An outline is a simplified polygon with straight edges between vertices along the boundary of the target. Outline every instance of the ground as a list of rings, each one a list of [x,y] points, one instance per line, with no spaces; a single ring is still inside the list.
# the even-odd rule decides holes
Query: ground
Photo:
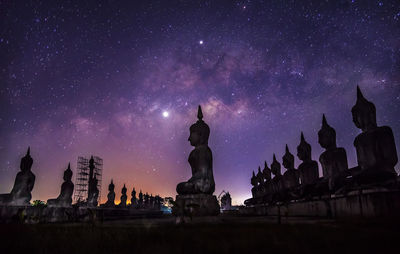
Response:
[[[176,225],[174,216],[157,219],[139,219],[127,221],[117,221],[89,224],[38,224],[34,225],[12,224],[0,224],[1,253],[152,253],[336,253],[399,253],[400,222],[396,220],[354,220],[338,221],[307,219],[283,219],[279,225],[276,218],[264,217],[234,217],[221,216],[210,218],[194,218],[192,222]]]

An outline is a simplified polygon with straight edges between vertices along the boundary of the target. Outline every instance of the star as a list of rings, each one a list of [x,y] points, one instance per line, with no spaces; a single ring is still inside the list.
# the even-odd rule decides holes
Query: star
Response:
[[[164,118],[170,117],[169,116],[169,112],[165,111],[164,110],[162,114]]]

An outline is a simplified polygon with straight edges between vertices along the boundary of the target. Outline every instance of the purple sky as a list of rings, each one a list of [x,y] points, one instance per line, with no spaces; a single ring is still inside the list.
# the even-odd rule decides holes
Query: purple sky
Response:
[[[251,196],[250,173],[266,160],[270,165],[273,152],[281,162],[286,142],[294,155],[300,140],[300,131],[304,131],[306,140],[312,145],[313,159],[317,160],[322,151],[317,142],[317,132],[320,128],[322,113],[326,115],[329,124],[336,129],[338,145],[346,148],[350,167],[357,165],[352,143],[359,130],[353,125],[350,111],[356,100],[356,85],[360,85],[365,97],[376,104],[378,125],[392,126],[397,145],[400,142],[400,1],[223,1],[159,1],[65,1],[61,3],[34,1],[0,1],[0,193],[10,192],[19,167],[19,161],[30,144],[34,162],[32,170],[36,176],[33,199],[46,200],[59,194],[63,172],[70,161],[75,174],[77,157],[95,155],[104,159],[102,198],[106,196],[108,184],[113,177],[118,200],[123,183],[127,185],[129,194],[133,186],[138,190],[164,196],[174,196],[177,183],[189,179],[191,172],[187,159],[192,148],[187,140],[190,125],[196,121],[197,105],[202,104],[205,119],[211,130],[209,144],[214,156],[214,172],[217,196],[222,190],[229,191],[236,205]]]

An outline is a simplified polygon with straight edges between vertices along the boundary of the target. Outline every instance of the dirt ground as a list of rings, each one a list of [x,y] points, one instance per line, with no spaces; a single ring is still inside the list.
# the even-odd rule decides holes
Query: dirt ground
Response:
[[[351,220],[341,221],[319,220],[307,218],[288,219],[282,218],[280,225],[276,218],[266,217],[235,217],[221,216],[215,217],[187,219],[186,223],[176,225],[176,218],[169,216],[157,219],[138,219],[126,221],[114,221],[90,224],[38,224],[34,225],[14,224],[0,224],[0,236],[1,246],[0,253],[95,253],[322,253],[333,253],[337,254],[348,253],[400,253],[400,221],[387,219],[373,220]]]

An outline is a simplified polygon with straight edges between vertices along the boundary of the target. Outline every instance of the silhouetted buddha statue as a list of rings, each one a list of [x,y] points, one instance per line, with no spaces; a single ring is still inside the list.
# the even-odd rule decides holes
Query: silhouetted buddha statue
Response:
[[[265,178],[265,182],[269,182],[271,179],[271,170],[268,166],[266,160],[264,163],[264,168],[262,172],[263,174],[264,180]]]
[[[141,206],[143,205],[143,194],[141,189],[138,195],[138,205]]]
[[[144,204],[147,208],[149,205],[149,196],[147,192],[146,193],[145,195],[144,193]]]
[[[260,165],[258,168],[258,172],[256,176],[257,180],[257,196],[259,197],[263,195],[264,189],[264,177],[262,172],[261,171]]]
[[[282,163],[285,168],[286,168],[286,172],[283,175],[283,185],[285,189],[290,189],[290,190],[298,186],[299,184],[299,175],[297,171],[294,166],[294,157],[290,152],[287,145],[286,145],[285,149],[285,153],[283,157],[282,158]]]
[[[252,189],[251,188],[253,198],[255,198],[257,194],[257,187],[258,183],[256,175],[255,174],[253,170],[251,180],[251,185],[253,186]]]
[[[121,193],[123,195],[121,195],[119,207],[122,207],[123,208],[127,206],[127,197],[126,192],[127,194],[127,189],[125,185],[125,183],[121,191]]]
[[[137,204],[136,191],[134,187],[131,193],[131,205],[135,205]]]
[[[31,192],[34,186],[35,180],[35,175],[31,172],[31,168],[33,163],[33,160],[30,155],[30,148],[28,148],[27,153],[21,160],[20,167],[21,171],[17,173],[13,188],[12,187],[11,193],[7,194],[0,194],[0,204],[5,205],[17,205],[15,206],[24,205],[30,205],[31,196]]]
[[[94,159],[92,155],[91,158],[89,161],[89,175],[88,190],[88,194],[87,205],[96,207],[98,203],[99,190],[98,189],[98,181],[96,178],[95,173],[94,169],[95,171]]]
[[[393,179],[397,176],[394,167],[398,161],[396,147],[394,137],[391,128],[387,126],[378,127],[376,121],[376,109],[373,103],[364,98],[359,87],[357,85],[357,101],[352,110],[353,121],[356,127],[363,131],[355,138],[354,143],[357,152],[358,170],[354,175],[355,181],[361,183],[371,183]]]
[[[321,164],[322,168],[323,176],[323,181],[327,183],[329,191],[332,191],[344,184],[344,180],[348,171],[347,155],[345,149],[341,147],[338,148],[336,145],[336,133],[334,129],[328,124],[326,120],[325,115],[323,115],[322,122],[322,126],[318,133],[318,141],[321,146],[325,151],[320,155],[319,160]]]
[[[115,197],[116,195],[114,189],[115,189],[115,185],[113,184],[113,180],[111,180],[111,183],[110,183],[108,188],[109,192],[107,196],[107,201],[104,205],[104,206],[109,207],[114,207],[115,205]]]
[[[318,167],[318,163],[315,161],[311,159],[311,145],[306,142],[303,134],[301,131],[301,141],[298,147],[297,148],[297,155],[298,157],[302,162],[299,166],[298,170],[300,175],[301,185],[305,186],[307,185],[311,185],[315,184],[318,180],[319,178]]]
[[[283,181],[281,171],[281,165],[276,159],[276,157],[274,153],[273,156],[273,161],[271,164],[271,171],[274,176],[272,180],[272,185],[271,189],[273,194],[273,199],[275,200],[279,200],[281,195],[281,191],[283,190]]]
[[[215,190],[215,184],[213,175],[212,162],[212,154],[211,150],[208,146],[208,140],[210,132],[209,126],[202,120],[203,116],[202,111],[199,105],[197,115],[198,121],[190,127],[190,135],[188,139],[191,145],[195,147],[190,154],[188,160],[190,165],[192,169],[192,176],[187,182],[183,182],[177,185],[177,190],[176,188],[178,194],[198,194],[202,193],[207,194],[212,194]]]
[[[61,186],[61,191],[59,195],[56,199],[51,199],[47,200],[47,204],[48,206],[67,207],[71,206],[72,202],[72,198],[74,187],[74,185],[71,180],[72,178],[73,173],[71,169],[70,168],[70,162],[67,169],[64,172],[63,178],[64,182]]]
[[[178,194],[176,198],[176,205],[173,209],[173,214],[183,214],[186,209],[192,209],[195,216],[212,215],[219,214],[219,205],[216,197],[212,195],[215,190],[215,184],[213,174],[213,165],[212,152],[208,145],[208,141],[210,133],[210,128],[203,120],[203,113],[200,105],[199,104],[197,116],[197,122],[190,126],[190,135],[188,139],[194,148],[191,152],[188,159],[192,172],[192,177],[186,182],[178,183],[176,190]]]
[[[149,198],[150,207],[153,208],[154,206],[154,198],[152,194],[151,194]]]

